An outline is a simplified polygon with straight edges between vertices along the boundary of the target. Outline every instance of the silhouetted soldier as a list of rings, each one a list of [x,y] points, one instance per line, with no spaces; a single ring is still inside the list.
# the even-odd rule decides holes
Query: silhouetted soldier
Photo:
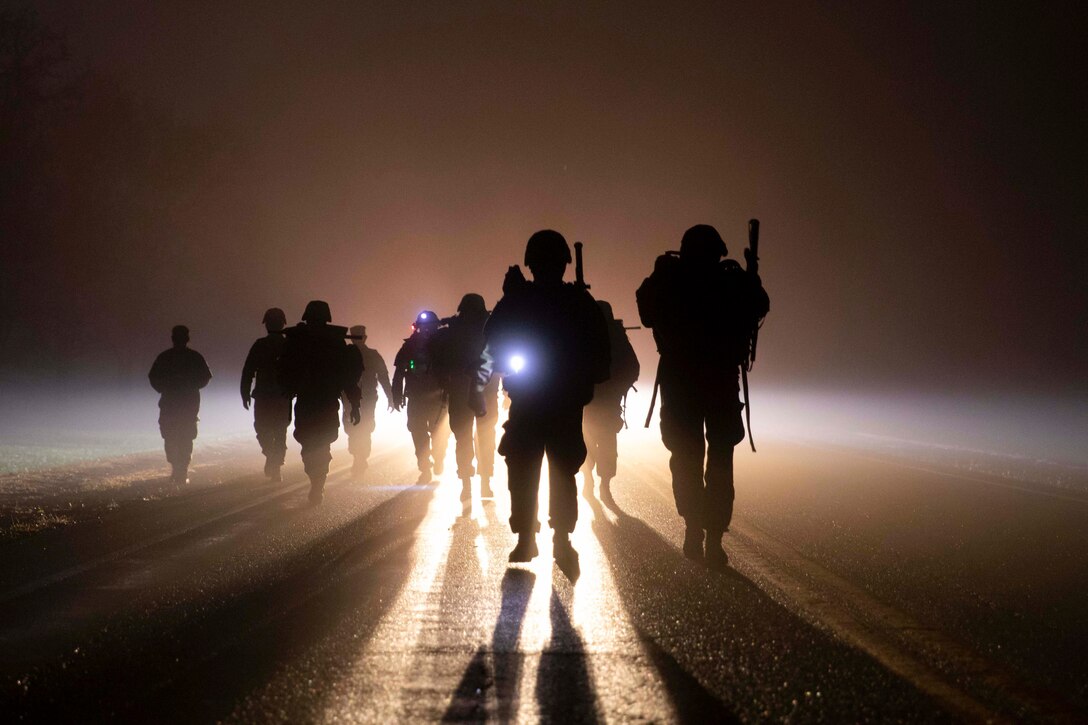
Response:
[[[687,523],[683,551],[689,558],[703,560],[705,531],[705,561],[711,568],[721,568],[728,561],[720,541],[730,525],[734,503],[733,447],[745,437],[738,383],[739,367],[746,362],[752,333],[769,309],[769,299],[757,275],[747,273],[735,261],[722,259],[727,253],[725,244],[713,226],[696,225],[684,233],[679,254],[669,253],[658,257],[653,272],[637,291],[638,308],[643,325],[652,328],[660,355],[658,375],[662,400],[660,417],[663,442],[669,451],[674,495],[678,512]]]
[[[458,476],[462,482],[462,500],[471,499],[471,477],[480,473],[480,497],[492,497],[490,481],[494,471],[496,429],[498,417],[498,391],[500,376],[494,376],[484,390],[487,409],[485,415],[478,418],[470,405],[470,392],[473,387],[484,349],[484,328],[489,316],[482,296],[470,293],[463,296],[455,316],[447,321],[448,325],[437,332],[432,344],[436,372],[447,396],[450,428],[454,436]],[[474,468],[474,457],[478,468]]]
[[[357,325],[350,328],[354,344],[359,350],[363,364],[363,371],[358,383],[361,391],[360,420],[359,425],[349,425],[349,400],[345,397],[344,418],[344,426],[348,436],[348,448],[353,458],[352,475],[357,480],[361,480],[367,470],[369,457],[372,447],[372,436],[376,426],[375,415],[378,396],[377,389],[380,385],[387,400],[393,409],[399,410],[399,406],[393,406],[393,396],[387,367],[381,355],[374,349],[366,345],[367,334],[365,325]]]
[[[486,351],[473,392],[473,407],[479,414],[484,412],[483,391],[494,371],[504,374],[503,385],[512,400],[499,451],[506,459],[511,497],[511,528],[520,537],[509,557],[511,562],[527,562],[538,554],[536,542],[539,481],[543,456],[548,456],[550,497],[549,522],[554,534],[553,555],[564,571],[577,567],[577,555],[568,540],[577,520],[577,487],[574,479],[587,454],[582,434],[582,409],[592,398],[594,385],[607,379],[609,364],[608,334],[601,312],[585,288],[562,281],[572,255],[564,237],[552,229],[534,233],[527,243],[524,260],[534,279],[526,283],[519,267],[510,267],[504,283],[504,296],[497,304],[485,328]]]
[[[179,325],[172,328],[171,337],[173,346],[157,356],[149,373],[150,384],[160,394],[159,409],[159,424],[167,459],[172,467],[172,480],[176,483],[187,483],[187,468],[191,461],[193,442],[197,436],[197,425],[200,402],[200,389],[206,386],[212,376],[204,358],[200,353],[187,347],[190,338],[187,326]]]
[[[431,342],[441,322],[434,311],[420,312],[413,325],[413,334],[405,340],[394,361],[395,372],[392,383],[394,408],[402,407],[407,397],[407,426],[412,435],[419,472],[418,484],[432,481],[432,474],[441,476],[448,444],[449,432],[445,394],[432,367]]]
[[[587,456],[583,471],[586,491],[591,494],[593,487],[593,472],[594,466],[600,479],[600,497],[606,501],[611,500],[610,483],[617,471],[617,435],[624,425],[624,400],[629,389],[638,379],[640,366],[621,320],[615,320],[610,303],[598,300],[598,304],[607,323],[610,343],[611,365],[609,379],[595,386],[592,400],[584,410],[583,431],[587,449]]]
[[[241,395],[244,408],[248,410],[252,401],[256,436],[266,460],[264,472],[272,481],[281,481],[280,470],[285,461],[287,429],[291,420],[291,400],[284,392],[279,384],[280,360],[285,343],[283,330],[286,325],[286,315],[281,308],[270,308],[265,313],[262,322],[265,326],[268,334],[253,343],[244,364],[241,379]]]
[[[280,382],[285,392],[295,400],[295,425],[294,436],[300,444],[304,468],[311,482],[309,501],[314,504],[320,503],[331,459],[330,446],[338,438],[340,397],[345,395],[350,405],[350,422],[357,425],[360,419],[360,393],[358,381],[362,372],[362,359],[357,347],[345,343],[346,328],[331,325],[331,312],[327,302],[316,300],[308,303],[300,324],[285,330],[286,339],[281,360]]]

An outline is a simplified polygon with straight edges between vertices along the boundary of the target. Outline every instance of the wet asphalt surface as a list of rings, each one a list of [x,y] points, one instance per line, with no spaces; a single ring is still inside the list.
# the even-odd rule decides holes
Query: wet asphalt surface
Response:
[[[1088,501],[999,480],[848,451],[770,441],[757,456],[737,454],[738,514],[726,542],[732,567],[716,573],[681,556],[682,530],[672,508],[664,453],[651,437],[628,437],[612,502],[584,495],[574,543],[581,557],[576,580],[553,564],[547,524],[538,538],[541,554],[532,564],[509,566],[508,496],[498,478],[495,499],[459,501],[460,484],[450,472],[431,485],[418,486],[408,449],[379,451],[365,481],[351,481],[343,454],[337,455],[324,504],[308,507],[300,469],[290,466],[283,484],[264,483],[252,451],[229,456],[178,491],[139,485],[74,523],[0,543],[0,703],[6,721],[302,722],[487,721],[511,722],[952,721],[1074,721],[1088,719],[1086,644]]]

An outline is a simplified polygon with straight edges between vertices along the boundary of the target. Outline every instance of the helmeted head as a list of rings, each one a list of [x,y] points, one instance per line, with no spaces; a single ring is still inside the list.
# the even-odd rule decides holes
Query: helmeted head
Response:
[[[330,307],[327,302],[320,300],[312,300],[307,305],[301,319],[305,322],[314,324],[331,323],[332,319]]]
[[[361,339],[351,341],[354,343],[360,345],[366,342],[367,336],[366,327],[363,325],[354,325],[349,328],[349,334],[353,336],[357,336]]]
[[[481,295],[474,293],[468,293],[463,296],[458,306],[457,311],[458,314],[465,317],[479,317],[487,314],[486,305],[484,299]]]
[[[418,314],[412,327],[415,332],[420,332],[424,334],[428,334],[435,331],[438,327],[439,323],[439,318],[436,313],[430,310],[424,310]]]
[[[190,332],[188,327],[183,325],[175,325],[171,331],[171,339],[175,347],[183,347],[187,345],[190,340]]]
[[[262,323],[269,332],[280,332],[286,325],[286,314],[282,309],[275,307],[266,310],[263,318]]]
[[[713,226],[700,224],[692,227],[685,232],[681,240],[680,255],[682,260],[698,263],[716,263],[727,254],[727,247],[718,232]]]
[[[554,230],[542,230],[533,234],[528,240],[525,252],[524,263],[531,271],[535,281],[561,281],[567,265],[571,263],[572,259],[570,248],[563,236]]]
[[[596,300],[596,303],[601,311],[607,323],[615,320],[613,310],[611,304],[603,300]]]

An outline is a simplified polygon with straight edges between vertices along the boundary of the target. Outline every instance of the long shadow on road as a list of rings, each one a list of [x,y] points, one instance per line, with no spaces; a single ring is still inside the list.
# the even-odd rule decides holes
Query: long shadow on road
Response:
[[[135,616],[119,622],[96,644],[101,656],[81,666],[65,667],[64,671],[38,673],[35,684],[8,712],[9,716],[22,715],[27,719],[85,721],[96,718],[164,722],[221,720],[240,702],[320,646],[320,661],[294,692],[281,693],[276,705],[276,719],[314,720],[313,703],[319,703],[335,678],[320,675],[333,672],[355,656],[407,579],[412,563],[409,552],[433,495],[433,488],[410,487],[322,538],[295,551],[273,574],[219,600],[187,602],[149,620]],[[335,637],[347,627],[353,627],[347,635]]]
[[[587,498],[594,515],[593,528],[611,568],[614,582],[628,615],[662,680],[679,721],[691,723],[789,719],[880,719],[881,713],[894,712],[908,720],[932,720],[941,716],[928,699],[865,656],[851,649],[789,612],[748,579],[731,569],[723,573],[711,572],[685,559],[680,551],[649,526],[610,501],[611,518],[596,498]]]

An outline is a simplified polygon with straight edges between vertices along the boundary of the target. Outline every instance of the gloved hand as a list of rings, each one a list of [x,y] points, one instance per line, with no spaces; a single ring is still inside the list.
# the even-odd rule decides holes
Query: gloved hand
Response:
[[[251,397],[249,394],[243,393],[241,397],[242,397],[242,402],[244,409],[249,410],[251,402]]]
[[[358,425],[361,419],[360,408],[358,404],[352,406],[350,413],[350,420],[353,425]]]
[[[527,282],[521,269],[517,264],[508,268],[502,287],[504,295],[513,293],[525,286]]]

